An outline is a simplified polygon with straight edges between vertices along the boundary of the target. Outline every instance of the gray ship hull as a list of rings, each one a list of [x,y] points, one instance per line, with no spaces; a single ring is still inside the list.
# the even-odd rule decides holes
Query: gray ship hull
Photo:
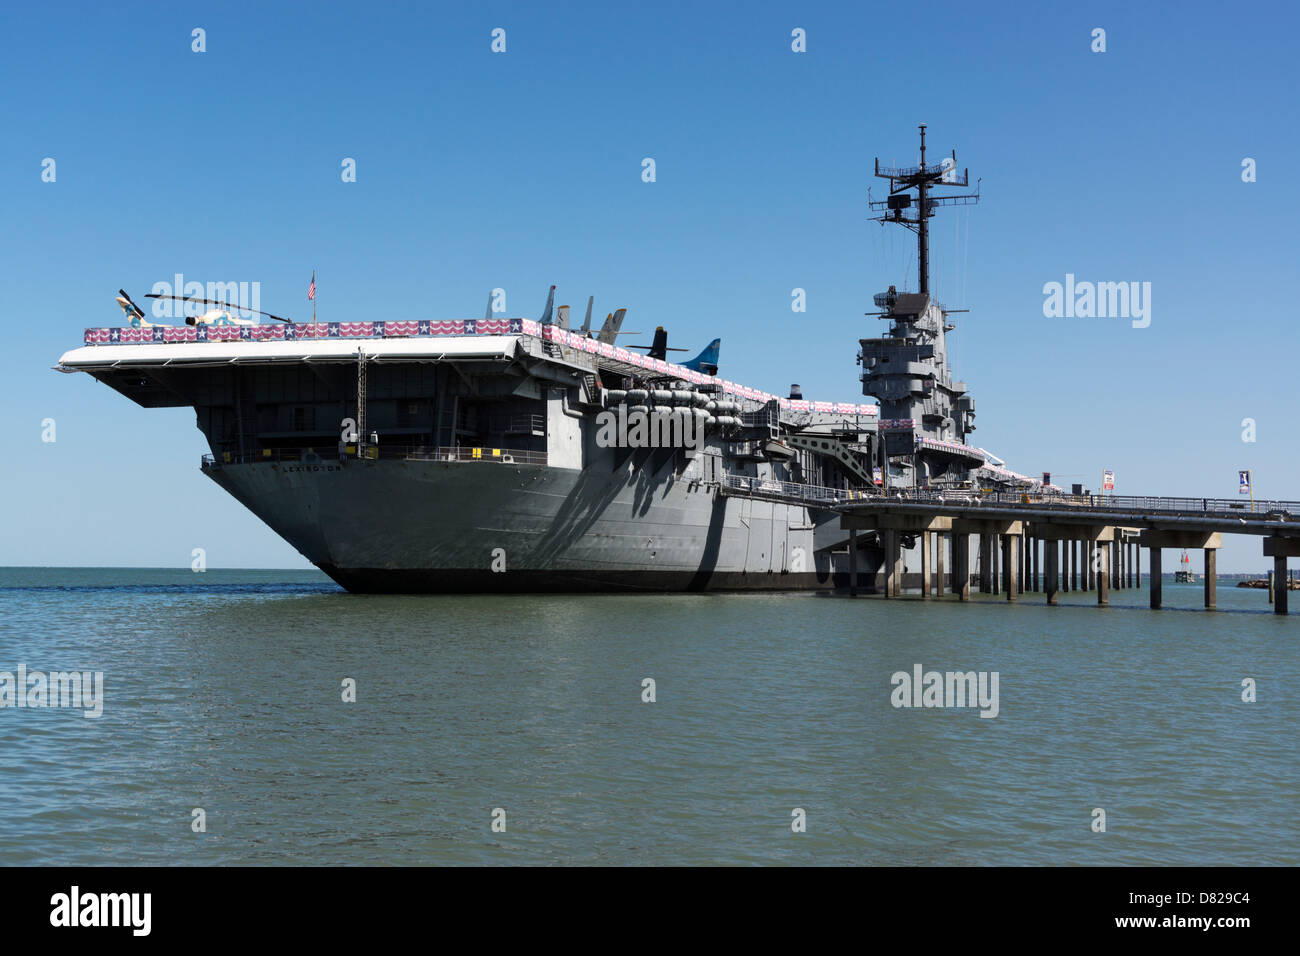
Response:
[[[351,592],[449,592],[787,590],[847,587],[848,557],[837,514],[788,504],[719,495],[717,487],[675,475],[670,452],[644,451],[582,470],[515,464],[400,460],[257,463],[209,467],[206,473],[323,571]],[[875,581],[880,552],[863,548],[859,558],[860,581]]]

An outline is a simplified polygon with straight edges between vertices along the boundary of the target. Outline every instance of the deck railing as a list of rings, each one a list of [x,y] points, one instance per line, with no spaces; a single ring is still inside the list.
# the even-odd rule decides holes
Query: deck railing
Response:
[[[444,446],[381,444],[358,446],[349,444],[341,457],[337,448],[315,447],[295,447],[265,448],[250,452],[227,452],[217,456],[209,454],[202,456],[202,466],[205,470],[218,469],[226,465],[260,463],[298,463],[327,465],[355,459],[462,462],[492,462],[503,464],[547,465],[547,453],[542,451],[483,446],[468,446],[448,447]]]

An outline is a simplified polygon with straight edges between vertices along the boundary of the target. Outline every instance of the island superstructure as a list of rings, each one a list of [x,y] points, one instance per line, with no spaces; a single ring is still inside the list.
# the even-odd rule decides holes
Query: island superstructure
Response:
[[[899,293],[894,286],[875,296],[876,316],[889,321],[888,335],[860,340],[863,392],[879,399],[885,454],[895,461],[900,478],[910,487],[927,487],[966,483],[970,469],[984,466],[985,454],[966,443],[974,429],[975,409],[965,383],[953,381],[947,359],[947,335],[954,330],[947,310],[931,296],[929,285],[929,222],[938,207],[978,203],[979,194],[935,195],[935,188],[970,185],[967,171],[957,175],[955,154],[938,165],[926,164],[925,126],[920,125],[920,160],[917,166],[901,168],[882,167],[877,158],[874,175],[889,180],[888,198],[869,203],[882,223],[900,225],[917,233],[918,291]]]
[[[889,336],[861,340],[862,390],[880,405],[806,400],[797,386],[779,396],[718,376],[716,341],[692,363],[674,364],[666,359],[666,332],[643,355],[617,342],[623,309],[599,331],[570,328],[567,307],[553,308],[554,287],[541,317],[398,321],[150,326],[134,312],[131,327],[87,329],[83,345],[60,358],[61,370],[86,372],[144,407],[193,407],[209,449],[201,470],[343,587],[360,592],[585,591],[833,588],[848,583],[848,539],[833,508],[841,501],[888,492],[888,484],[961,488],[1029,480],[993,465],[983,451],[968,445],[974,406],[947,366],[947,312],[927,294],[927,263],[922,257],[919,292],[886,292],[875,301],[891,322]],[[918,218],[922,244],[936,199],[928,193],[949,168],[925,165],[878,172],[891,179],[890,221]],[[651,415],[702,430],[699,443],[649,447],[607,441],[609,413]],[[870,574],[882,560],[873,540],[860,540],[857,567]],[[920,192],[915,218],[900,201],[908,188]]]

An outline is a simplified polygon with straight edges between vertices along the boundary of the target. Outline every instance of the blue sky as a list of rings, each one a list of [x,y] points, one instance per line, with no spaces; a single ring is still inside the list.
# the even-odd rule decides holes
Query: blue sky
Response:
[[[809,398],[848,401],[861,396],[854,359],[858,338],[878,334],[870,294],[915,280],[912,236],[866,221],[873,160],[914,162],[917,122],[927,122],[934,156],[951,151],[982,181],[983,204],[934,220],[934,291],[948,306],[972,308],[950,340],[955,370],[978,401],[977,441],[1023,472],[1098,485],[1101,468],[1114,468],[1120,492],[1232,496],[1237,468],[1253,468],[1260,495],[1300,499],[1294,436],[1298,179],[1284,168],[1300,151],[1294,113],[1296,8],[1279,4],[925,4],[920,14],[864,4],[494,4],[159,4],[5,6],[0,174],[0,273],[6,293],[0,408],[9,427],[0,565],[188,565],[192,547],[205,547],[211,566],[301,566],[303,559],[197,471],[204,445],[189,409],[144,411],[91,379],[49,371],[87,326],[118,325],[117,288],[142,295],[177,272],[197,281],[259,281],[263,309],[306,318],[305,285],[316,268],[322,320],[479,316],[491,287],[506,289],[508,314],[537,317],[551,282],[577,311],[593,293],[599,315],[625,305],[630,329],[670,328],[674,344],[694,349],[721,335],[723,375],[776,393],[798,381]],[[1151,282],[1152,323],[1043,317],[1043,285],[1070,273],[1082,280]],[[1262,569],[1258,540],[1236,539],[1222,553],[1221,570]],[[808,312],[791,312],[791,289],[806,289]],[[1243,158],[1257,160],[1258,182],[1241,182]],[[793,28],[807,30],[807,53],[791,52]],[[340,181],[343,158],[357,160],[357,182]],[[641,182],[642,158],[656,160],[657,182]],[[506,29],[507,52],[490,52],[495,27]],[[1256,419],[1257,442],[1243,443],[1241,420]],[[56,419],[57,442],[40,441],[44,418]],[[1090,52],[1095,27],[1106,29],[1106,53]],[[43,158],[56,159],[57,181],[41,182]],[[206,53],[191,52],[193,28],[206,30]]]

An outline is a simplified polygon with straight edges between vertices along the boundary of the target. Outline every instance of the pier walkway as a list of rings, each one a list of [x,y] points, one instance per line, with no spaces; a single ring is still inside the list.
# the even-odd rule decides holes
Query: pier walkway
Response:
[[[1044,591],[1047,604],[1057,604],[1060,590],[1096,590],[1099,606],[1108,604],[1110,589],[1139,586],[1142,547],[1149,551],[1150,607],[1162,607],[1162,550],[1169,548],[1203,551],[1205,606],[1212,610],[1217,604],[1217,555],[1224,534],[1244,534],[1262,537],[1263,556],[1273,558],[1274,611],[1288,613],[1287,557],[1300,557],[1300,501],[1097,495],[1044,495],[1031,493],[921,492],[894,490],[885,495],[728,475],[723,478],[720,492],[837,511],[849,536],[851,595],[858,589],[856,532],[873,531],[885,552],[884,595],[895,598],[900,592],[902,538],[921,540],[923,597],[943,594],[945,556],[950,556],[953,586],[960,600],[969,600],[971,584],[971,536],[978,536],[977,583],[983,593],[1005,593],[1008,600],[1017,601],[1021,590]]]

